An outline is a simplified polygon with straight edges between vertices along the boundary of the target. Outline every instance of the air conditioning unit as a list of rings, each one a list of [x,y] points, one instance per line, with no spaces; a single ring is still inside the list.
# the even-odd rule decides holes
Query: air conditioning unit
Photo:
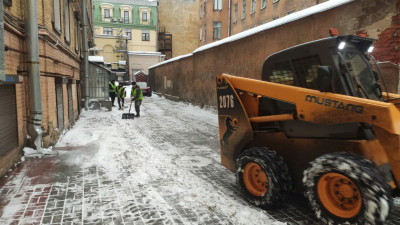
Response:
[[[110,22],[112,20],[109,18],[104,18],[104,22]]]
[[[122,23],[123,21],[122,17],[120,20],[119,18],[119,22]]]
[[[112,18],[112,22],[118,22],[118,19],[114,18]]]

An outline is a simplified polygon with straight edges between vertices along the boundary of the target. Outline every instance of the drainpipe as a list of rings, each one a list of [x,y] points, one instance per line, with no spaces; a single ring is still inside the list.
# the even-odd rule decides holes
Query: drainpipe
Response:
[[[229,4],[228,9],[229,9],[228,16],[228,37],[231,36],[231,0],[229,0]]]
[[[3,0],[0,0],[0,84],[6,81],[5,73],[5,51],[4,32],[4,19],[3,4]]]
[[[81,21],[82,19],[82,42],[83,62],[83,72],[85,79],[85,110],[88,110],[89,100],[89,74],[88,53],[88,40],[87,29],[88,25],[87,10],[87,5],[86,0],[82,0],[81,2],[82,16]]]
[[[42,111],[41,88],[40,75],[39,52],[38,32],[37,7],[37,0],[25,0],[25,37],[27,53],[26,58],[27,69],[28,73],[29,105],[29,110],[30,114],[28,118],[28,133],[34,142],[38,151],[40,151],[42,146],[42,134],[43,132],[41,127],[42,123]]]

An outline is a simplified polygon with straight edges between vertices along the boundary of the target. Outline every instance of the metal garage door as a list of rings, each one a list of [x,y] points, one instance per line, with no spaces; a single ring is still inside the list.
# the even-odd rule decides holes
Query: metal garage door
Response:
[[[18,147],[18,128],[17,119],[16,100],[16,96],[15,85],[1,85],[0,88],[0,125],[0,155],[4,154],[16,147]]]
[[[67,85],[68,97],[68,109],[69,121],[71,125],[74,121],[73,103],[72,89],[72,85],[70,84]]]
[[[56,99],[57,109],[58,127],[59,131],[61,131],[64,127],[64,119],[63,102],[63,91],[62,84],[56,84]]]

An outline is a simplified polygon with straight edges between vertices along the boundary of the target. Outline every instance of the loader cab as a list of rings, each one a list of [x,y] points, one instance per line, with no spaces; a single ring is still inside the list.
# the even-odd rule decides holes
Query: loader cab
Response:
[[[373,43],[373,39],[349,35],[326,38],[299,45],[276,53],[270,56],[265,60],[262,71],[262,80],[304,88],[353,96],[375,100],[382,101],[382,96],[380,87],[377,83],[377,76],[375,75],[366,53]],[[283,130],[289,137],[318,138],[359,139],[366,139],[373,138],[371,133],[365,125],[357,123],[333,125],[329,127],[310,124],[300,121],[289,121],[285,122],[260,124],[260,129],[273,130]],[[296,113],[296,105],[292,103],[277,100],[266,97],[261,97],[259,107],[259,115],[272,115]],[[308,127],[307,132],[303,132],[305,127]]]
[[[373,43],[373,39],[349,35],[347,36],[331,37],[299,45],[276,53],[270,56],[265,60],[262,71],[262,80],[306,88],[310,89],[321,90],[321,86],[326,86],[327,84],[320,83],[318,76],[318,68],[322,66],[329,68],[330,76],[329,92],[366,98],[376,100],[382,100],[380,91],[377,84],[377,77],[375,76],[366,54]]]

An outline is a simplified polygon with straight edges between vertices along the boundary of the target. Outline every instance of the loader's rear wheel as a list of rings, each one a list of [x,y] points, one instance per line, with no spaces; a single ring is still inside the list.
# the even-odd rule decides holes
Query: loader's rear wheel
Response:
[[[305,196],[309,201],[317,217],[328,224],[382,224],[386,219],[389,213],[390,203],[391,199],[390,192],[390,187],[386,184],[373,163],[357,155],[346,153],[332,153],[320,157],[311,163],[311,166],[304,172],[303,183],[305,190]]]
[[[281,157],[274,151],[264,147],[255,147],[244,151],[238,158],[236,164],[236,174],[237,182],[246,200],[256,205],[266,208],[273,206],[276,202],[283,199],[287,192],[291,191],[292,187],[292,183],[287,166]]]

